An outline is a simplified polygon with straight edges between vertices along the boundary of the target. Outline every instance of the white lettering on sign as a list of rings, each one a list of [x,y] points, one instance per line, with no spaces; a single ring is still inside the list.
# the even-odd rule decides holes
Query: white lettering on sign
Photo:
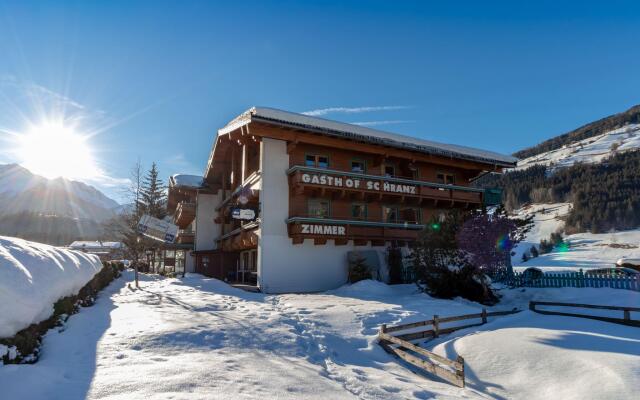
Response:
[[[317,235],[346,236],[346,227],[342,226],[334,225],[329,225],[307,224],[301,224],[301,234]]]
[[[355,178],[344,178],[327,175],[306,174],[302,174],[302,182],[326,186],[353,188],[358,188],[362,187],[368,190],[405,194],[418,194],[416,185],[411,185],[388,182],[387,181],[363,180]]]

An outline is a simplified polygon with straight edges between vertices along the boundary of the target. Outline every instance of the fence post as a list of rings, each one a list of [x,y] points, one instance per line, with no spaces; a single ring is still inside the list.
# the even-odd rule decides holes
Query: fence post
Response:
[[[380,327],[379,333],[379,337],[382,335],[380,334],[386,333],[386,324],[382,324]]]
[[[465,385],[465,370],[464,361],[463,357],[462,357],[458,355],[456,361],[458,364],[459,362],[460,368],[455,370],[456,375],[462,379],[462,387],[466,386]]]
[[[624,309],[624,319],[625,321],[629,321],[630,319],[630,312],[627,308],[625,311]]]
[[[487,312],[485,307],[484,309],[483,307],[481,316],[482,320],[482,324],[486,324],[487,322]]]
[[[534,301],[530,301],[529,304],[529,308],[531,311],[535,311],[535,303]]]
[[[433,318],[434,336],[434,338],[438,338],[439,336],[439,326],[438,315],[434,315]]]

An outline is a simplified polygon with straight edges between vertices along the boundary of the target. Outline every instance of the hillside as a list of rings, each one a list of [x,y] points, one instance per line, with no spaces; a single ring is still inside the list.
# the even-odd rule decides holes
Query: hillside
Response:
[[[116,215],[120,205],[95,188],[82,182],[72,181],[63,178],[49,179],[36,175],[16,164],[0,165],[0,235],[15,236],[30,240],[57,245],[67,244],[74,240],[85,239],[98,239],[102,233],[101,224]]]
[[[571,166],[577,163],[587,164],[600,162],[613,155],[640,148],[640,124],[631,124],[589,138],[566,144],[559,148],[545,152],[520,160],[516,169],[520,170],[528,168],[535,165],[542,165],[554,169]]]
[[[535,146],[521,150],[513,154],[516,158],[525,159],[543,153],[562,148],[564,146],[607,133],[630,124],[640,124],[640,105],[636,105],[623,112],[606,117],[582,126],[570,132],[549,139]]]

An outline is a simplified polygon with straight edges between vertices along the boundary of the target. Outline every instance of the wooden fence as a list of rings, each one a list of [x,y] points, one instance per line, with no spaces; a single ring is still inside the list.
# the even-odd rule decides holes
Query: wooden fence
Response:
[[[640,291],[640,275],[630,276],[607,274],[585,274],[582,269],[577,272],[546,272],[538,275],[527,272],[515,272],[512,277],[506,278],[507,283],[513,286],[524,287],[536,287],[540,288],[555,287],[574,287],[581,288],[585,287],[600,288],[604,287]]]
[[[459,387],[465,387],[464,360],[460,355],[454,361],[413,344],[409,341],[436,338],[443,334],[449,333],[462,329],[485,324],[488,317],[499,316],[517,313],[518,310],[495,312],[488,313],[484,308],[481,313],[447,317],[442,318],[435,314],[430,320],[391,326],[383,325],[379,329],[378,341],[385,351],[395,356],[418,368],[435,375]],[[442,328],[440,324],[478,318],[482,322],[450,327]],[[392,332],[411,331],[407,333],[391,335]]]
[[[529,309],[537,313],[549,315],[556,315],[576,317],[598,320],[626,325],[640,327],[640,320],[631,319],[631,312],[640,312],[640,308],[636,307],[611,306],[601,305],[580,304],[536,301],[531,301],[529,304]],[[582,308],[593,309],[612,310],[623,311],[623,318],[618,318],[608,317],[564,312],[545,310],[541,310],[536,306],[554,306],[563,307]]]

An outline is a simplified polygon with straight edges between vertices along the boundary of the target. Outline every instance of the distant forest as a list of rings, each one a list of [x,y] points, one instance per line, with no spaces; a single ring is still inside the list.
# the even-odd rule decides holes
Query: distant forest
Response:
[[[84,219],[76,219],[68,217],[46,215],[39,213],[25,212],[15,214],[0,216],[0,236],[6,236],[19,237],[28,240],[59,246],[65,246],[76,240],[96,240],[102,237],[103,228],[99,223],[92,220]]]
[[[609,116],[585,125],[572,131],[547,140],[535,146],[521,150],[513,154],[516,157],[522,159],[560,148],[565,145],[589,138],[625,126],[623,125],[640,123],[640,105],[636,105],[624,112]]]
[[[614,155],[608,159],[596,164],[576,164],[570,167],[555,170],[551,175],[544,166],[534,166],[525,170],[509,172],[502,175],[494,174],[483,177],[474,183],[479,187],[501,187],[503,191],[503,200],[507,210],[512,210],[530,202],[542,203],[549,202],[573,202],[573,209],[567,219],[565,228],[568,233],[589,231],[595,233],[607,232],[611,230],[625,230],[640,227],[640,151],[633,151]]]

